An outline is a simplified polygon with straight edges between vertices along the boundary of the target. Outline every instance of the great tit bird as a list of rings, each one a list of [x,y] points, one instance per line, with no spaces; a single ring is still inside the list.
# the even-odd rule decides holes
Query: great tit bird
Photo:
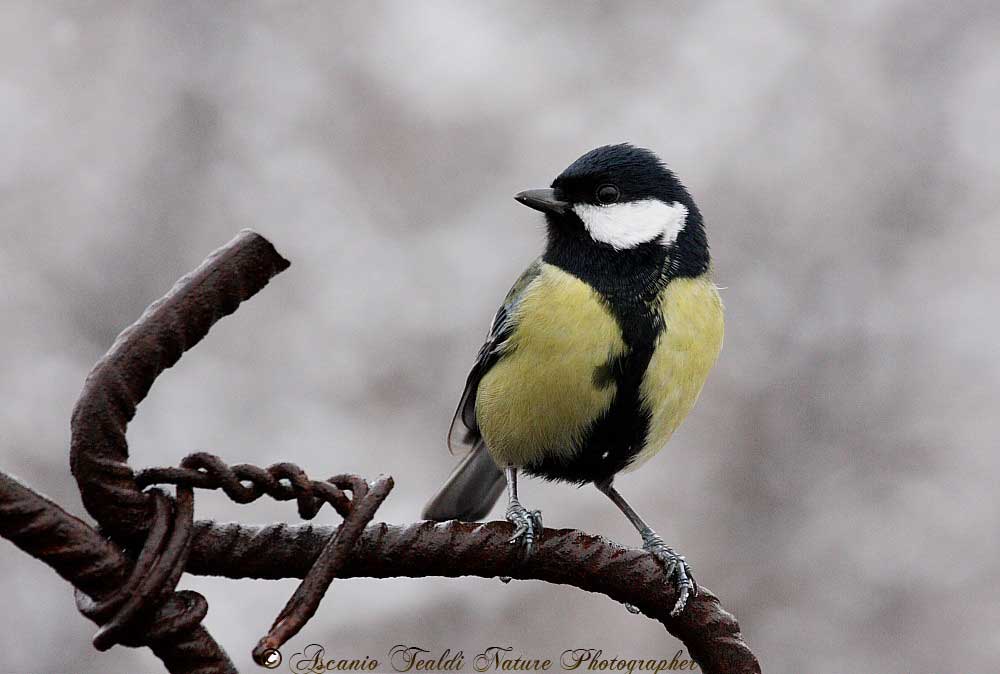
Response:
[[[453,453],[468,452],[439,493],[424,507],[424,518],[436,520],[485,518],[506,486],[508,498],[506,517],[516,528],[511,542],[525,544],[528,554],[541,529],[541,515],[519,503],[517,472],[580,485],[590,483],[610,498],[640,532],[644,548],[658,557],[681,591],[673,612],[680,612],[697,587],[688,564],[653,531],[613,486],[614,476],[642,465],[663,447],[693,406],[720,351],[723,338],[723,307],[709,274],[710,256],[701,214],[687,190],[653,152],[627,144],[596,147],[573,162],[546,188],[517,193],[515,200],[544,214],[548,234],[545,250],[516,281],[497,312],[468,379],[451,426],[448,444]]]

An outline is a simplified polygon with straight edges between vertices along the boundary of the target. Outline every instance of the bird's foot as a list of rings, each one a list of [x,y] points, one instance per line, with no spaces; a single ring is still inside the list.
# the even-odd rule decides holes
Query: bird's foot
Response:
[[[518,543],[523,544],[526,556],[531,554],[535,542],[543,528],[541,512],[537,510],[529,511],[516,501],[511,501],[506,512],[506,519],[514,525],[515,529],[514,533],[508,542],[512,544]]]
[[[675,617],[683,611],[689,598],[697,596],[698,592],[698,586],[694,578],[692,569],[683,556],[679,555],[662,540],[652,529],[647,528],[640,532],[643,540],[643,548],[657,557],[664,565],[665,573],[676,582],[679,593],[678,598],[671,612],[671,616]]]

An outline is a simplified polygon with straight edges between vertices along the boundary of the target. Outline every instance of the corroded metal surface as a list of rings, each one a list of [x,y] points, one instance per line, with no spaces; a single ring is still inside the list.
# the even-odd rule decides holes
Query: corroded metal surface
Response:
[[[671,617],[677,588],[667,581],[656,558],[641,549],[622,547],[605,539],[574,530],[544,530],[531,557],[523,558],[516,546],[507,544],[513,529],[509,522],[465,523],[452,521],[443,523],[423,522],[407,525],[374,524],[365,529],[354,551],[337,577],[351,577],[502,576],[564,584],[605,595],[617,601],[634,605],[645,615],[656,620],[681,641],[704,672],[752,674],[760,671],[759,663],[743,639],[736,618],[724,609],[713,593],[703,586],[680,615]],[[238,578],[267,578],[302,577],[308,573],[333,530],[328,527],[279,524],[263,527],[196,521],[189,572]]]
[[[388,495],[394,484],[391,477],[383,477],[376,481],[371,490],[360,497],[355,496],[351,511],[346,516],[342,525],[331,534],[302,582],[275,620],[269,633],[259,641],[253,652],[254,661],[262,665],[268,662],[270,654],[278,649],[298,632],[314,614],[334,578],[339,575],[350,557],[361,535],[379,507]]]
[[[356,475],[340,474],[323,481],[311,480],[298,465],[286,462],[279,463],[263,468],[248,464],[228,465],[219,457],[205,452],[200,452],[184,457],[179,468],[172,467],[143,469],[136,476],[137,485],[144,487],[153,484],[174,484],[206,489],[220,489],[236,503],[249,503],[265,495],[279,501],[296,500],[300,517],[312,520],[325,502],[331,504],[340,515],[346,517],[351,510],[351,500],[344,494],[344,490],[350,490],[354,500],[364,498],[368,490],[368,484]]]
[[[139,319],[120,334],[105,356],[100,359],[87,378],[71,419],[71,470],[77,481],[85,508],[111,537],[127,539],[142,535],[149,525],[151,510],[150,497],[139,489],[128,463],[128,447],[125,436],[127,425],[159,374],[176,363],[184,352],[199,342],[219,319],[235,311],[240,304],[262,289],[273,276],[287,268],[290,263],[279,255],[271,243],[253,231],[245,230],[227,244],[210,255],[197,269],[180,279],[165,296],[148,307]]]
[[[122,591],[131,575],[133,563],[119,548],[88,525],[21,483],[0,472],[0,534],[28,554],[47,564],[84,594],[80,601],[111,611],[112,618],[128,596]],[[185,591],[154,598],[154,603],[147,612],[137,611],[131,615],[141,619],[123,622],[125,629],[115,628],[114,636],[127,645],[148,645],[164,663],[168,671],[178,674],[233,674],[237,671],[224,652],[200,623],[208,604],[198,594]],[[106,616],[87,615],[100,624]],[[12,605],[5,610],[17,610]]]
[[[526,559],[508,541],[513,529],[505,521],[486,524],[422,522],[403,526],[369,523],[393,485],[390,477],[369,485],[357,476],[341,475],[315,482],[294,464],[282,463],[263,468],[245,464],[231,466],[205,452],[188,456],[179,468],[151,468],[135,474],[128,464],[127,425],[159,374],[199,341],[216,321],[233,311],[289,265],[265,238],[246,230],[179,282],[121,335],[89,375],[72,417],[71,467],[87,510],[101,524],[101,533],[17,481],[0,472],[0,535],[47,564],[76,587],[80,611],[102,626],[93,643],[101,651],[116,643],[132,646],[148,645],[172,673],[234,673],[227,656],[200,623],[208,609],[204,598],[193,592],[173,590],[183,572],[242,578],[301,578],[305,579],[253,653],[259,660],[299,630],[315,612],[334,577],[508,576],[576,586],[634,606],[682,640],[704,672],[752,674],[760,671],[759,663],[743,640],[736,620],[706,588],[676,618],[669,615],[676,591],[652,555],[573,530],[544,530],[532,555]],[[296,500],[301,517],[310,519],[328,502],[346,519],[339,528],[279,525],[256,527],[193,520],[193,488],[221,489],[236,502],[247,503],[265,494],[279,500]],[[177,485],[176,498],[160,490],[143,488],[166,483]]]

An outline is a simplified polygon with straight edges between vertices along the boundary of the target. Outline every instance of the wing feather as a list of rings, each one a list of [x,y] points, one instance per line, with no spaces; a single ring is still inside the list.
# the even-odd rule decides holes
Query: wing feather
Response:
[[[465,454],[472,450],[481,437],[476,416],[476,396],[481,379],[504,354],[505,343],[515,328],[514,311],[529,285],[541,273],[542,265],[541,258],[538,258],[526,269],[511,288],[494,317],[487,337],[468,376],[466,384],[451,424],[448,437],[448,445],[450,453],[458,455]]]

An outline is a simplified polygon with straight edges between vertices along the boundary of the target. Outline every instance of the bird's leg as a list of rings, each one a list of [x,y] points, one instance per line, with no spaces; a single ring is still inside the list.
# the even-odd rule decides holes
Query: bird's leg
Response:
[[[644,549],[652,553],[664,564],[666,574],[675,580],[679,592],[679,596],[671,612],[672,617],[678,615],[684,608],[690,596],[698,596],[698,587],[690,566],[683,557],[667,546],[659,535],[650,527],[643,520],[612,485],[612,479],[595,483],[596,487],[610,499],[625,515],[641,535]]]
[[[517,493],[517,468],[508,465],[505,469],[505,475],[507,483],[508,501],[508,507],[506,513],[506,519],[514,525],[515,531],[509,543],[523,543],[526,555],[530,555],[536,538],[541,532],[543,527],[542,522],[541,512],[537,510],[529,511],[519,503]]]

